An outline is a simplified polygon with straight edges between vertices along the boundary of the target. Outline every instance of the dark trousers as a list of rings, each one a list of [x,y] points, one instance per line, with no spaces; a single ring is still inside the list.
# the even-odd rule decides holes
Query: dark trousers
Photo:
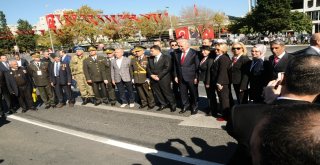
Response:
[[[170,81],[168,82],[164,82],[154,81],[152,80],[151,82],[152,88],[158,100],[161,105],[165,106],[169,104],[172,106],[175,106],[176,104],[175,98],[172,91],[170,83]]]
[[[197,100],[198,102],[198,97],[197,86],[195,85],[193,79],[192,81],[188,81],[180,80],[179,86],[180,88],[180,92],[182,104],[183,107],[190,107],[190,105],[193,109],[193,107],[197,107],[198,105]],[[190,95],[190,101],[189,98],[189,93]],[[190,103],[191,101],[191,105]]]
[[[155,102],[154,98],[150,85],[146,82],[142,84],[136,83],[135,85],[136,89],[141,101],[141,105],[144,106],[149,105],[147,106],[151,107],[155,106]]]
[[[129,103],[134,103],[134,95],[132,83],[131,81],[127,82],[121,81],[117,83],[116,84],[116,85],[119,91],[120,99],[123,105],[124,104],[128,104],[128,102],[126,98],[125,89],[127,89],[129,96]]]
[[[110,80],[109,82],[106,86],[107,94],[108,98],[111,103],[115,103],[116,102],[115,87],[111,82]]]
[[[240,91],[240,84],[233,84],[233,88],[234,88],[237,100],[237,103],[240,104],[247,104],[248,102],[248,92],[249,91],[245,90],[241,92]]]
[[[2,96],[6,103],[7,107],[8,110],[12,110],[12,102],[11,95],[7,88],[6,84],[3,84],[6,86],[1,87],[2,95]]]
[[[227,118],[229,117],[230,105],[230,92],[229,85],[222,85],[223,87],[221,91],[216,90],[218,91],[217,92],[218,96],[221,109],[223,116]]]
[[[106,87],[104,82],[102,81],[98,81],[100,82],[94,82],[92,83],[93,91],[95,95],[95,98],[102,101],[108,100],[107,98]]]
[[[56,96],[57,96],[59,103],[63,103],[65,102],[64,99],[64,95],[66,95],[66,97],[69,102],[70,103],[74,103],[75,101],[73,97],[72,98],[71,85],[65,85],[55,84],[54,88]]]
[[[32,109],[34,108],[33,102],[32,95],[30,92],[31,88],[31,87],[27,85],[23,86],[19,86],[18,89],[19,94],[18,97],[18,101],[23,110]]]
[[[47,86],[38,86],[37,88],[40,94],[41,99],[42,99],[46,106],[47,105],[51,105],[51,106],[55,105],[54,98],[54,93],[53,93],[51,85],[48,84]]]

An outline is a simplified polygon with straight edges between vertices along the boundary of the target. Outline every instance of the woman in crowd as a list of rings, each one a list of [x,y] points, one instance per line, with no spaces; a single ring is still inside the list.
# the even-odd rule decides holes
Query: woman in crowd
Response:
[[[232,52],[233,54],[231,67],[230,72],[231,70],[231,82],[233,86],[236,96],[238,104],[243,104],[248,103],[248,89],[247,91],[248,83],[248,73],[247,69],[248,69],[252,61],[248,58],[247,54],[247,50],[245,46],[242,42],[232,43]]]
[[[199,66],[199,73],[200,71],[199,77],[199,81],[202,81],[204,84],[206,93],[208,100],[208,106],[206,109],[206,113],[208,116],[213,114],[212,113],[213,108],[212,106],[210,103],[210,102],[212,95],[212,91],[210,88],[210,69],[214,59],[211,58],[213,57],[209,57],[211,49],[211,47],[209,46],[203,46],[199,49],[201,49],[202,57],[202,59]]]
[[[210,104],[211,104],[213,108],[214,114],[218,113],[217,106],[217,102],[215,94],[215,91],[217,92],[221,108],[220,111],[222,114],[223,119],[227,119],[229,115],[230,105],[230,88],[229,71],[231,63],[231,61],[228,54],[227,55],[228,50],[228,46],[224,43],[220,43],[215,46],[215,51],[217,56],[216,56],[210,69],[209,75],[210,77],[210,84],[205,87],[209,87],[216,90],[209,90],[212,94],[212,96],[210,99]],[[208,84],[207,81],[206,84]]]
[[[262,95],[263,89],[268,83],[268,82],[272,80],[272,75],[273,71],[272,64],[268,61],[263,59],[266,51],[266,46],[261,44],[258,44],[253,47],[251,52],[252,56],[252,61],[249,70],[249,98],[254,103],[263,103],[263,99],[264,100]]]

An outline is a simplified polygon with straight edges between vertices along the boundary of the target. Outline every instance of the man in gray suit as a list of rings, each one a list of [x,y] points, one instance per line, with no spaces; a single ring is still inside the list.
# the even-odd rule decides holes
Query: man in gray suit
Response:
[[[320,55],[320,33],[315,33],[311,36],[310,41],[310,46],[308,48],[297,51],[293,53],[292,54],[296,56],[301,55]]]
[[[122,102],[120,107],[124,107],[128,105],[128,101],[126,98],[125,92],[125,88],[126,88],[129,94],[129,107],[132,108],[134,107],[134,96],[132,82],[132,71],[130,66],[131,62],[131,61],[128,57],[124,57],[123,55],[124,53],[123,49],[119,48],[117,48],[116,50],[115,48],[115,53],[116,59],[112,60],[111,67],[111,71],[112,83],[118,87],[119,93],[121,102]]]

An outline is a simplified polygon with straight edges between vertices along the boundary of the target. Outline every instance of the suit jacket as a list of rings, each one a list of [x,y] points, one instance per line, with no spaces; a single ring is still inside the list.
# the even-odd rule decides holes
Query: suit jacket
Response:
[[[131,62],[130,58],[123,56],[122,62],[120,68],[118,67],[116,61],[118,60],[112,60],[111,70],[111,74],[112,80],[116,82],[117,83],[121,81],[128,82],[132,80],[132,77],[131,72],[132,74],[131,67]]]
[[[0,63],[0,71],[7,72],[5,71],[9,71],[9,67],[8,69],[1,61]],[[9,65],[9,64],[8,63],[8,65]]]
[[[96,56],[96,61],[93,60],[92,57],[90,57],[86,58],[83,62],[83,70],[86,80],[92,80],[92,82],[97,82],[107,80],[106,66],[105,59],[106,61],[105,57],[100,56]]]
[[[310,46],[309,47],[295,52],[291,53],[293,56],[308,55],[320,55],[320,53],[318,52]]]
[[[54,74],[55,68],[55,63],[52,63],[51,67],[50,65],[50,72],[49,70],[50,76],[50,80],[54,85],[57,84],[62,85],[66,85],[72,81],[72,77],[71,70],[69,64],[62,62],[60,62],[59,73],[59,75],[57,79],[55,76],[55,72]]]
[[[19,77],[21,81],[23,81],[25,87],[31,87],[31,83],[26,68],[22,67],[18,67],[18,70],[14,71],[11,69],[7,72],[5,72],[5,77],[8,90],[12,95],[13,92],[15,96],[19,96],[20,95],[18,86],[15,77]]]
[[[65,58],[64,56],[63,61],[61,57],[61,62],[63,62],[69,64],[70,64],[71,58],[71,56],[69,55],[65,55]]]
[[[183,54],[183,52],[179,52],[176,57],[175,62],[175,69],[176,73],[175,77],[178,77],[179,80],[189,81],[193,81],[194,79],[198,79],[199,75],[198,76],[199,72],[198,70],[199,68],[199,60],[198,55],[196,51],[190,48],[184,60],[184,62],[185,63],[181,64],[181,58]]]
[[[250,65],[249,74],[250,89],[258,89],[262,88],[268,84],[268,82],[272,80],[273,76],[273,69],[272,64],[268,61],[266,60],[264,61],[260,59],[261,60],[256,61],[252,61]],[[253,68],[252,66],[253,64]]]
[[[26,59],[22,58],[21,59],[21,66],[27,68],[27,67],[29,64],[29,63]]]
[[[42,62],[41,60],[40,65],[39,69],[34,62],[29,65],[28,67],[28,71],[29,75],[33,78],[34,85],[39,86],[46,86],[50,84],[50,80],[49,65],[47,62]],[[41,74],[38,74],[38,71],[41,71]]]
[[[232,84],[240,84],[240,89],[243,90],[247,89],[249,79],[248,76],[248,70],[251,64],[251,60],[248,57],[248,56],[241,55],[235,63],[231,65],[231,70],[230,68],[231,74],[231,80]]]
[[[219,58],[218,55],[214,60],[209,73],[210,80],[207,80],[206,84],[214,84],[214,87],[216,84],[227,85],[230,83],[229,76],[229,71],[231,63],[231,61],[228,55],[226,54],[222,55],[221,54]]]
[[[214,59],[212,59],[212,58],[208,56],[206,60],[202,63],[200,63],[199,68],[199,81],[207,82],[211,81],[209,80],[210,78],[210,72],[209,74],[212,65],[214,61]]]
[[[269,58],[269,60],[273,67],[273,79],[277,79],[278,75],[276,75],[280,72],[285,72],[286,69],[289,62],[294,56],[290,54],[286,53],[285,54],[285,55],[280,59],[276,65],[274,62],[274,57],[275,59],[274,55],[271,55]]]
[[[162,54],[160,58],[158,60],[156,64],[154,62],[155,57],[153,56],[149,58],[149,61],[147,67],[147,73],[149,77],[152,75],[158,75],[159,79],[159,83],[164,82],[171,82],[171,74],[170,74],[172,66],[172,62],[170,56],[169,56]],[[151,77],[151,82],[154,82],[155,80],[154,81]]]

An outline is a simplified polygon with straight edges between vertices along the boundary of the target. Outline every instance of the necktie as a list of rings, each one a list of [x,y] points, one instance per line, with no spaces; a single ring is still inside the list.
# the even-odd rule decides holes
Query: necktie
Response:
[[[235,57],[233,57],[232,63],[235,64],[237,62],[237,58]]]
[[[6,62],[5,64],[7,65],[5,65],[8,70],[9,68],[9,64]]]
[[[205,57],[201,60],[200,65],[204,63],[207,58],[208,57]]]
[[[158,60],[158,58],[156,56],[154,59],[154,63],[156,64]]]
[[[40,67],[40,63],[38,62],[36,63],[38,67]]]
[[[277,65],[278,61],[279,63],[280,58],[276,56],[274,58],[274,65]]]
[[[181,66],[183,64],[185,59],[186,53],[187,52],[183,52],[183,54],[181,60]]]
[[[56,67],[55,70],[56,76],[59,76],[59,63],[56,63]]]

